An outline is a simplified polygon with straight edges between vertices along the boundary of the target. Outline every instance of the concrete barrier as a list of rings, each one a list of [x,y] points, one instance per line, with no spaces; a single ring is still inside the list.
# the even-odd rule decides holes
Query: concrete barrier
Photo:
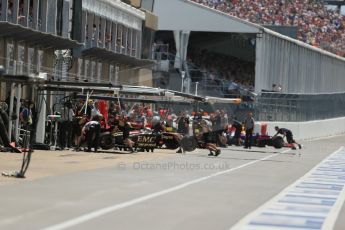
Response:
[[[329,137],[338,135],[345,134],[345,116],[340,118],[322,120],[318,120],[305,122],[263,122],[267,123],[268,133],[269,135],[273,135],[277,132],[274,129],[275,126],[279,126],[281,128],[285,128],[290,129],[293,133],[295,140],[304,140]]]

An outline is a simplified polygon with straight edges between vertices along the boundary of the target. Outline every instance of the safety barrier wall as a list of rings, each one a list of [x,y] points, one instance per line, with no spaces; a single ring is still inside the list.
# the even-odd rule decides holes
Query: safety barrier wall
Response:
[[[274,129],[275,126],[277,126],[289,129],[293,132],[294,138],[297,140],[308,140],[318,138],[324,138],[338,135],[345,134],[345,117],[330,119],[323,120],[319,120],[303,122],[266,122],[268,127],[268,134],[273,136],[276,132]]]

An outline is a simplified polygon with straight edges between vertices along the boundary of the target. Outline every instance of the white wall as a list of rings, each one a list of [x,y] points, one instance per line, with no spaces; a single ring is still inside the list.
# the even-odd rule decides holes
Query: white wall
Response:
[[[255,90],[258,94],[262,89],[268,90],[272,90],[272,84],[281,85],[283,93],[293,93],[312,94],[342,92],[344,91],[345,79],[344,75],[345,69],[345,59],[320,49],[310,46],[305,43],[287,37],[265,29],[265,32],[256,38],[256,61]]]
[[[294,136],[294,139],[299,140],[305,140],[317,138],[334,136],[342,134],[345,134],[345,117],[341,117],[343,118],[338,118],[325,120],[321,120],[305,122],[266,122],[268,127],[268,134],[273,136],[276,132],[274,129],[275,126],[279,126],[281,128],[286,128],[291,130]]]

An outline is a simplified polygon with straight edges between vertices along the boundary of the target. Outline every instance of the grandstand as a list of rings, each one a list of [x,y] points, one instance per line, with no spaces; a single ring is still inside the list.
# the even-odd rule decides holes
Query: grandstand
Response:
[[[189,43],[186,57],[188,65],[188,70],[192,83],[198,82],[204,85],[209,89],[207,93],[210,94],[213,89],[216,91],[212,93],[217,95],[217,91],[220,86],[224,87],[232,82],[249,90],[253,90],[254,86],[255,64],[255,50],[254,46],[251,42],[252,37],[249,36],[243,40],[243,35],[238,35],[234,33],[191,32],[189,39]],[[175,61],[176,50],[175,46],[173,33],[168,31],[161,31],[156,34],[156,53],[163,53],[167,52],[169,54],[163,55],[157,55],[160,57],[170,57],[170,61]],[[231,92],[227,90],[223,90],[223,94],[229,97]],[[236,50],[233,56],[229,56],[229,52]]]
[[[256,94],[266,91],[275,91],[286,94],[302,94],[343,93],[345,81],[343,74],[345,70],[345,59],[340,56],[302,41],[288,37],[257,24],[244,20],[225,11],[226,1],[201,1],[212,4],[205,6],[194,1],[182,0],[173,1],[163,0],[155,2],[154,13],[159,17],[158,28],[156,35],[156,42],[168,46],[173,58],[170,70],[166,74],[167,86],[179,89],[181,84],[181,76],[174,69],[186,71],[187,77],[184,84],[188,91],[194,93],[197,87],[206,88],[213,85],[209,82],[215,79],[218,83],[225,79],[229,80],[225,88],[229,90],[233,90],[233,83],[248,90],[252,88]],[[195,76],[201,78],[206,75],[207,80],[204,85],[193,83]],[[202,92],[207,94],[216,91],[226,96],[222,89],[224,84],[218,84],[218,90]],[[245,71],[231,72],[232,64],[237,71],[241,65]],[[314,6],[321,10],[325,6],[318,3]],[[328,15],[333,16],[337,14],[327,10]],[[341,25],[338,32],[343,36]],[[306,34],[299,29],[299,34]],[[278,106],[284,103],[276,102]],[[223,67],[230,68],[223,71]],[[257,1],[248,1],[249,4]],[[195,70],[200,71],[194,75]],[[339,15],[338,19],[343,19]],[[313,115],[313,119],[318,118]],[[219,4],[211,5],[218,2]]]
[[[156,37],[162,36],[160,39],[170,42],[176,42],[176,56],[175,61],[188,61],[187,56],[192,57],[194,52],[187,52],[187,46],[190,50],[204,50],[238,59],[245,63],[251,63],[255,70],[254,77],[250,78],[254,81],[255,92],[258,93],[264,90],[272,90],[272,85],[280,85],[283,93],[319,93],[342,92],[344,81],[343,77],[344,65],[344,59],[338,56],[302,42],[282,35],[263,27],[224,13],[220,11],[186,0],[168,1],[164,0],[155,3],[154,11],[160,18],[158,28],[159,32]],[[177,17],[171,12],[179,12],[179,17]],[[180,66],[175,63],[175,68]],[[166,3],[170,7],[164,7]],[[198,68],[203,68],[199,64]]]
[[[323,1],[305,1],[301,0],[291,1],[246,1],[240,0],[236,1],[222,0],[224,1],[198,0],[192,0],[195,2],[205,5],[209,7],[243,19],[255,23],[265,26],[266,25],[297,26],[298,28],[297,38],[306,43],[329,51],[341,56],[345,56],[345,30],[344,17],[338,12],[328,9]],[[328,1],[328,4],[335,4],[339,6],[343,5],[344,1]]]

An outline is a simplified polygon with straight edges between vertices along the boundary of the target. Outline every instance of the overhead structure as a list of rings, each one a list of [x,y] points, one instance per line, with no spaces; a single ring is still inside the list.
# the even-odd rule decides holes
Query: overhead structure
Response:
[[[141,57],[143,30],[143,26],[145,21],[145,13],[142,11],[120,1],[100,0],[83,0],[82,3],[81,23],[76,25],[82,28],[80,36],[85,45],[80,49],[74,51],[83,57],[92,58],[90,59],[96,58],[102,60],[124,65],[141,66],[153,65],[152,60],[142,60]]]
[[[116,85],[109,83],[98,83],[76,82],[53,81],[47,80],[43,78],[36,77],[24,76],[0,75],[0,82],[6,82],[19,83],[23,85],[37,85],[37,89],[41,91],[55,91],[76,92],[83,93],[89,91],[89,92],[94,91],[94,96],[97,94],[109,95],[109,94],[125,96],[132,95],[136,95],[138,98],[131,98],[131,101],[135,101],[137,99],[157,100],[160,96],[160,100],[163,97],[172,101],[185,101],[189,102],[196,101],[210,103],[229,103],[238,104],[242,101],[238,98],[231,98],[205,97],[171,90],[151,87],[142,86],[120,85]]]
[[[204,32],[220,32],[243,33],[249,33],[253,34],[260,33],[261,28],[256,25],[228,15],[222,12],[210,9],[202,5],[185,0],[178,0],[174,1],[168,0],[160,0],[154,2],[154,13],[159,17],[158,26],[158,31],[173,31],[176,45],[176,52],[175,68],[181,68],[186,59],[190,33],[193,31]]]

